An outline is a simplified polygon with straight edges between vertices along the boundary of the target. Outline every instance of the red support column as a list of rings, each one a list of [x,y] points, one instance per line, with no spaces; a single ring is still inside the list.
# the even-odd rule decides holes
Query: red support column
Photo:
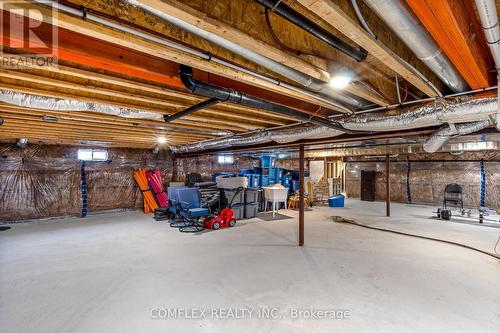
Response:
[[[300,145],[299,150],[299,246],[304,246],[304,211],[305,207],[304,198],[304,192],[305,187],[304,180],[304,145]]]

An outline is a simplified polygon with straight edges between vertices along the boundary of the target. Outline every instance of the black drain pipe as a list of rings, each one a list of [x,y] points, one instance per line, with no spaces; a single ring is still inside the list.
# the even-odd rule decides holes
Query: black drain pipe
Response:
[[[189,107],[174,114],[170,115],[164,115],[164,118],[165,122],[170,122],[198,111],[209,107],[219,103],[220,101],[219,99],[214,97]]]
[[[349,131],[345,129],[337,122],[331,121],[321,117],[304,113],[282,105],[275,103],[234,90],[230,88],[217,86],[201,82],[193,78],[192,69],[190,66],[180,65],[180,78],[185,87],[194,94],[207,97],[211,99],[216,99],[222,102],[228,102],[236,104],[240,104],[246,106],[266,110],[273,113],[289,116],[301,121],[311,122],[318,125],[332,128],[349,133]]]
[[[367,56],[367,51],[361,48],[359,50],[355,48],[336,37],[301,14],[295,11],[285,4],[281,3],[282,0],[254,0],[266,8],[274,12],[294,24],[321,40],[359,62],[365,60]]]

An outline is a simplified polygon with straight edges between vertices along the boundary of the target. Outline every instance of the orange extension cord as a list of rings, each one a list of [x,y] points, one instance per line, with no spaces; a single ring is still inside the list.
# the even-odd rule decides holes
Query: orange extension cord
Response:
[[[134,171],[133,176],[137,183],[142,193],[144,202],[144,213],[152,213],[158,206],[158,205],[154,198],[153,194],[150,189],[147,178],[147,170],[143,168]]]

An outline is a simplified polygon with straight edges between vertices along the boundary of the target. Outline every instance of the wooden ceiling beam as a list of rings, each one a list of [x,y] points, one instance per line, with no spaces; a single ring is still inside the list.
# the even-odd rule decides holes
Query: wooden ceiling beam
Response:
[[[114,134],[93,132],[89,132],[76,129],[67,130],[56,135],[54,135],[54,131],[58,131],[58,128],[54,126],[45,127],[32,124],[24,124],[20,121],[13,121],[6,127],[10,127],[8,132],[4,133],[2,131],[2,136],[12,138],[13,139],[36,134],[55,139],[62,138],[70,138],[84,141],[85,140],[98,140],[105,141],[109,140],[126,143],[124,142],[158,145],[156,136],[146,136],[142,137],[132,136],[123,136]],[[193,142],[197,140],[183,138],[178,138],[169,136],[165,136],[169,144],[175,144]]]
[[[493,73],[489,70],[494,69],[492,57],[485,40],[481,25],[475,13],[471,1],[443,0],[406,0],[407,3],[426,28],[437,43],[472,89],[476,89],[485,88],[493,85]]]
[[[34,114],[40,117],[46,115],[56,117],[65,117],[69,119],[77,119],[95,123],[120,124],[126,126],[131,126],[175,133],[187,135],[196,134],[195,132],[187,131],[183,128],[173,127],[163,122],[156,122],[151,120],[139,119],[122,118],[114,116],[90,112],[60,111],[56,111],[36,109],[31,109],[13,105],[0,103],[0,111],[20,114],[27,113]],[[198,127],[194,130],[203,131],[207,131],[207,129]]]
[[[94,134],[111,137],[139,141],[151,141],[155,142],[157,137],[162,136],[179,139],[184,139],[192,141],[200,140],[200,137],[182,136],[171,133],[138,133],[123,131],[112,129],[99,128],[86,125],[81,125],[75,122],[65,121],[60,121],[57,123],[53,123],[47,124],[37,120],[25,117],[6,115],[4,119],[6,120],[4,131],[14,128],[19,129],[23,128],[36,130],[37,129],[51,133],[55,137],[65,134],[79,134],[81,139],[85,139],[87,135],[94,135]]]
[[[143,92],[163,96],[166,100],[160,100],[165,103],[168,101],[172,105],[179,105],[179,107],[186,107],[200,102],[204,99],[189,93],[135,81],[128,80],[112,76],[70,67],[59,64],[56,66],[39,66],[26,62],[19,65],[20,69],[28,69],[35,72],[35,74],[47,77],[51,75],[60,75],[66,78],[74,78],[108,84],[132,90],[136,92]],[[255,115],[257,118],[263,116],[272,123],[272,120],[288,120],[293,121],[293,118],[270,113],[266,111],[246,107],[229,103],[221,103],[213,107],[213,109],[230,112],[242,113]],[[227,79],[216,76],[211,76],[210,79],[215,84],[214,79],[222,85],[227,84]],[[15,55],[4,52],[4,55],[0,55],[0,61],[6,60]],[[276,99],[276,96],[280,96],[270,92],[267,98]],[[240,84],[242,88],[248,88],[248,85]]]
[[[249,49],[268,58],[285,65],[321,81],[328,82],[330,78],[328,66],[326,62],[324,66],[318,67],[318,62],[313,65],[294,54],[285,51],[258,38],[256,38],[222,21],[210,17],[206,14],[178,1],[172,0],[140,0],[140,2],[155,9],[168,14],[188,23]],[[344,89],[348,92],[379,105],[388,105],[389,103],[387,99],[362,85],[356,85],[352,84]]]
[[[46,115],[49,116],[64,119],[100,124],[107,124],[125,127],[142,128],[154,131],[167,131],[170,133],[178,133],[179,135],[194,136],[194,137],[201,136],[214,136],[209,134],[204,134],[193,132],[188,132],[173,128],[165,128],[165,123],[152,121],[123,118],[118,117],[87,112],[55,111],[35,109],[31,109],[5,104],[0,104],[0,111],[8,113],[19,114],[26,114],[35,115],[40,118]]]
[[[127,126],[111,124],[104,124],[86,120],[70,118],[63,116],[58,116],[56,124],[64,128],[64,125],[77,125],[87,127],[91,130],[97,130],[112,133],[136,135],[155,135],[160,136],[166,134],[179,137],[187,137],[201,140],[211,138],[216,136],[192,133],[186,134],[162,130],[154,130],[146,128],[142,128],[131,125]],[[23,113],[17,111],[0,108],[6,122],[10,119],[27,120],[42,124],[46,123],[42,119],[38,114],[27,111]]]
[[[154,57],[190,66],[203,71],[212,73],[237,81],[245,82],[247,84],[268,90],[294,98],[306,101],[313,104],[322,106],[329,109],[333,109],[331,105],[317,100],[311,97],[298,93],[292,91],[270,82],[228,67],[220,65],[216,63],[204,60],[196,56],[180,51],[173,49],[112,29],[63,13],[58,13],[58,19],[54,21],[49,19],[51,15],[51,11],[44,7],[25,0],[17,0],[14,7],[25,10],[29,14],[31,19],[39,21],[40,15],[44,23],[55,24],[60,28],[69,30],[86,36],[129,49]]]
[[[139,2],[161,12],[166,13],[192,25],[219,36],[225,39],[243,46],[257,53],[286,65],[289,67],[306,74],[316,79],[328,82],[330,76],[326,68],[321,69],[299,58],[249,35],[249,34],[234,28],[230,25],[218,20],[211,18],[204,13],[196,10],[178,1],[172,0],[140,0]]]
[[[104,100],[95,96],[91,97],[87,97],[68,93],[64,93],[47,90],[42,90],[29,87],[13,85],[8,83],[0,82],[0,88],[41,96],[45,96],[66,99],[71,99],[106,104],[120,107],[164,114],[163,110],[156,108],[146,107],[108,100]],[[192,125],[206,129],[215,130],[229,130],[242,132],[259,128],[263,128],[246,123],[229,121],[230,120],[218,120],[213,117],[209,118],[192,115],[190,116],[179,120],[175,123],[169,123],[169,126],[179,124],[187,125],[186,128],[191,128]]]
[[[31,136],[23,136],[29,140],[29,144],[32,143],[36,144],[57,145],[65,145],[81,147],[92,147],[115,148],[126,148],[147,149],[151,149],[155,147],[152,145],[148,145],[129,143],[114,142],[100,143],[94,142],[90,145],[89,143],[81,142],[80,140],[70,139],[58,139],[46,138]],[[0,135],[0,142],[5,143],[9,143],[14,144],[17,140],[17,138],[5,138]]]
[[[297,0],[301,5],[318,15],[331,26],[339,31],[354,42],[368,51],[372,55],[378,59],[387,66],[418,89],[427,95],[433,97],[437,96],[436,93],[429,84],[411,71],[407,66],[397,59],[397,55],[391,50],[378,41],[372,38],[352,17],[342,10],[335,0],[335,2],[328,0]]]
[[[123,147],[132,148],[147,148],[162,147],[155,142],[148,142],[148,143],[133,141],[128,141],[105,138],[101,138],[95,137],[87,139],[83,139],[73,136],[68,136],[54,137],[49,134],[36,132],[31,133],[27,133],[25,129],[20,131],[14,132],[7,136],[1,133],[0,134],[0,140],[3,141],[9,140],[14,142],[21,138],[27,138],[32,143],[38,144],[50,142],[54,144],[63,144],[63,142],[71,141],[76,144],[90,146],[92,147],[99,146],[107,147],[119,145]],[[165,147],[169,145],[188,144],[191,142],[187,141],[170,141]]]
[[[0,78],[9,78],[34,83],[42,84],[48,86],[58,87],[74,91],[94,94],[136,102],[142,105],[157,108],[165,114],[172,114],[190,106],[189,104],[140,95],[136,93],[125,92],[89,85],[78,84],[21,72],[8,70],[0,70]],[[267,124],[278,125],[284,125],[289,122],[279,121],[272,119],[267,119],[255,116],[250,116],[246,114],[242,114],[235,112],[228,113],[212,108],[208,108],[203,111],[186,117],[185,119],[195,119],[204,114],[207,114],[209,119],[215,119],[213,116],[223,117],[226,121],[239,121],[244,120],[249,124],[257,126],[264,126]]]

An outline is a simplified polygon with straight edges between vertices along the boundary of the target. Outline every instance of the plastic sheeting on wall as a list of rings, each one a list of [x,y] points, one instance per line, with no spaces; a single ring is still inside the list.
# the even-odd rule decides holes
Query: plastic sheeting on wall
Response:
[[[79,215],[81,211],[80,170],[80,165],[76,159],[68,159],[64,157],[55,157],[59,153],[64,154],[65,152],[58,149],[51,154],[37,146],[32,145],[22,150],[14,145],[0,146],[0,221],[22,220],[55,216]],[[41,158],[47,153],[46,157]]]
[[[472,207],[479,207],[481,195],[481,179],[480,160],[474,161],[466,161],[458,159],[465,159],[470,156],[453,157],[437,161],[429,161],[421,160],[415,155],[412,159],[409,183],[413,203],[423,203],[441,205],[443,199],[445,185],[452,183],[456,183],[462,186],[463,191],[464,205]],[[360,197],[360,170],[376,170],[376,200],[385,200],[385,165],[383,161],[365,162],[348,162],[346,172],[346,192],[349,197]],[[500,161],[485,160],[485,169],[486,188],[485,193],[485,207],[500,208]],[[391,163],[390,181],[391,185],[391,201],[406,203],[408,199],[406,179],[407,175],[407,162],[403,160]]]
[[[234,163],[230,164],[219,164],[216,155],[203,155],[201,156],[176,158],[174,162],[175,164],[175,168],[174,181],[185,181],[187,174],[195,172],[200,174],[205,181],[210,181],[212,174],[219,172],[239,173],[243,169],[252,168],[260,165],[260,160],[257,158],[253,158],[234,155]]]
[[[64,216],[79,216],[82,208],[82,201],[80,183],[81,164],[76,158],[78,147],[30,145],[23,150],[14,145],[0,145],[0,221],[16,221],[49,217]],[[132,171],[138,167],[159,168],[166,183],[171,180],[173,164],[170,155],[160,156],[154,155],[150,150],[130,149],[118,149],[109,149],[109,158],[112,162],[86,162],[85,168],[87,181],[88,209],[90,213],[101,210],[136,208],[141,208],[142,198],[140,192],[132,177]]]

